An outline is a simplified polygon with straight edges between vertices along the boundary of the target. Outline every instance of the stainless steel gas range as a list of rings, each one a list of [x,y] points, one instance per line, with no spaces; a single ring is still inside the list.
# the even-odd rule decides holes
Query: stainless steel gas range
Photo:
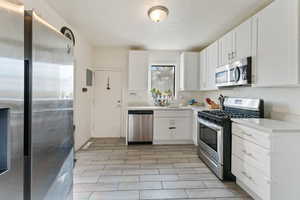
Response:
[[[224,180],[234,180],[235,178],[231,173],[231,142],[232,138],[231,125],[231,118],[264,118],[264,102],[259,99],[255,99],[235,98],[225,97],[224,101],[223,110],[215,110],[205,111],[199,112],[198,117],[199,128],[198,131],[198,154],[201,160],[216,174],[219,179]]]

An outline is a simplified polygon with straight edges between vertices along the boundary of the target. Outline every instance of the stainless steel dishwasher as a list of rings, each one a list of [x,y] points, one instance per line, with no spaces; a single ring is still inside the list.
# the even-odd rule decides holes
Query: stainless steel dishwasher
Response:
[[[128,112],[128,144],[152,144],[153,140],[153,111],[151,110],[131,110],[129,111]]]

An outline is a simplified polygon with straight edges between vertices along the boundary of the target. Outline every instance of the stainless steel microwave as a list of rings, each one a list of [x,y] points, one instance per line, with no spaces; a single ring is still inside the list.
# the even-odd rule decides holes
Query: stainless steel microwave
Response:
[[[252,70],[252,59],[253,58],[249,57],[234,62],[230,64],[221,67],[217,67],[215,76],[216,82],[216,86],[219,87],[224,87],[249,85],[253,82],[251,82]]]

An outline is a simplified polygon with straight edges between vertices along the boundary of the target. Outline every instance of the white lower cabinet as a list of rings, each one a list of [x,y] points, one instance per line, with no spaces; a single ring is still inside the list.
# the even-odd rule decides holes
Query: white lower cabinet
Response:
[[[232,138],[232,149],[233,155],[234,155],[242,159],[248,161],[246,162],[254,166],[263,172],[268,176],[270,176],[270,151],[267,149],[261,147],[253,143],[243,139],[237,136],[233,135]]]
[[[255,193],[254,198],[258,199],[260,198],[264,200],[271,200],[270,195],[270,189],[271,187],[270,182],[270,178],[255,168],[255,167],[248,163],[243,161],[243,160],[238,157],[234,155],[232,157],[232,173],[237,177],[238,181],[240,181],[250,189],[251,191]]]
[[[300,152],[300,147],[299,143],[300,139],[300,133],[295,132],[281,131],[262,131],[255,128],[244,125],[234,122],[232,126],[232,173],[237,177],[237,184],[241,186],[246,191],[256,200],[299,200],[300,195],[299,184],[300,174],[299,176],[300,164],[299,158]],[[273,127],[279,127],[276,123]]]
[[[154,114],[154,124],[153,122],[154,128],[153,143],[156,144],[193,144],[192,133],[191,111],[175,111],[177,112],[171,111],[155,111]]]
[[[198,111],[193,111],[193,119],[192,117],[193,122],[191,123],[193,123],[192,128],[193,126],[193,141],[194,145],[198,146]]]

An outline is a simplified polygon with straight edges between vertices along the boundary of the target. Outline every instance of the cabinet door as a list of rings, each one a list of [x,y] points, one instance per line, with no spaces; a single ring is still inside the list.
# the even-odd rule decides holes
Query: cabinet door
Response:
[[[167,141],[174,140],[175,135],[174,137],[175,130],[174,128],[176,123],[174,119],[168,118],[155,118],[154,121],[154,140],[160,143],[162,141]]]
[[[192,127],[191,118],[177,118],[173,120],[175,120],[175,124],[176,130],[175,128],[173,135],[174,133],[174,139],[178,141],[183,141],[183,143],[187,143],[189,140],[191,144],[192,142]]]
[[[219,54],[220,52],[219,61],[220,59],[219,65],[222,66],[230,63],[233,51],[233,32],[229,32],[219,40]]]
[[[200,90],[204,91],[206,88],[207,74],[206,70],[207,72],[207,49],[205,49],[200,52],[200,71],[199,69],[200,73],[200,81],[199,79],[200,85]]]
[[[199,90],[199,80],[198,82],[199,76],[198,77],[199,72],[199,54],[194,52],[183,52],[181,56],[180,75],[180,90]]]
[[[148,77],[149,67],[148,52],[146,51],[130,51],[129,54],[129,59],[128,84],[128,90],[148,90]]]
[[[206,83],[206,90],[215,90],[217,89],[215,81],[215,75],[216,69],[218,65],[218,42],[215,42],[207,48],[207,66],[206,75],[207,79]]]
[[[256,54],[254,61],[255,65],[255,86],[268,86],[283,86],[300,84],[298,83],[299,73],[298,59],[299,55],[298,51],[299,41],[298,18],[299,0],[293,0],[285,1],[283,0],[277,0],[272,3],[258,14],[258,15],[254,17],[254,21],[253,32],[257,34],[256,37],[257,40]]]
[[[234,50],[233,59],[236,60],[248,57],[252,56],[251,55],[251,45],[252,26],[252,19],[250,19],[245,22],[237,27],[234,31],[234,40],[233,44],[234,44],[233,48]]]

